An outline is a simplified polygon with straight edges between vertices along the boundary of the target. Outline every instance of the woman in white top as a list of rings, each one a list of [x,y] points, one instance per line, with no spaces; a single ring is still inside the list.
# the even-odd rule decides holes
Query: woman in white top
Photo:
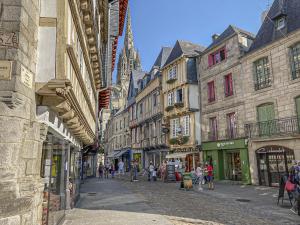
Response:
[[[203,180],[204,176],[204,169],[202,167],[201,163],[199,163],[197,168],[196,171],[196,175],[199,182],[198,190],[201,191],[203,190],[202,185]]]

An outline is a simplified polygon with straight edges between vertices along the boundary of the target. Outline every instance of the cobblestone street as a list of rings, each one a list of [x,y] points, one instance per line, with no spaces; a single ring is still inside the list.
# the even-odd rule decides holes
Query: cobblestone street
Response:
[[[126,177],[120,179],[99,181],[96,179],[87,180],[82,189],[81,198],[76,208],[70,211],[67,215],[65,225],[79,225],[83,224],[108,225],[112,224],[129,225],[139,225],[143,224],[148,225],[164,225],[217,224],[253,224],[258,225],[262,224],[275,225],[293,225],[300,224],[299,217],[291,213],[289,209],[289,205],[286,200],[283,206],[277,206],[277,189],[265,187],[247,186],[236,185],[224,183],[217,183],[215,191],[209,191],[205,189],[202,193],[194,190],[186,191],[179,190],[179,183],[148,182],[142,179],[137,182],[132,182]]]

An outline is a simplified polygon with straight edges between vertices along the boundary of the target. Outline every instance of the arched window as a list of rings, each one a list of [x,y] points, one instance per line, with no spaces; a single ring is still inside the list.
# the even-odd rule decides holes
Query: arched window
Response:
[[[300,76],[300,42],[291,47],[290,50],[291,68],[292,78],[293,80],[299,78]]]

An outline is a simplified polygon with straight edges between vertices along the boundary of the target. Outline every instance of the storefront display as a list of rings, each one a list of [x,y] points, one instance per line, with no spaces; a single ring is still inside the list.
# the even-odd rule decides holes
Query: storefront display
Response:
[[[269,186],[278,186],[280,181],[281,176],[287,174],[289,169],[292,165],[293,160],[295,159],[293,150],[280,146],[266,146],[261,148],[256,151],[259,179],[259,184]]]
[[[244,139],[237,139],[233,140],[222,141],[210,142],[206,142],[202,143],[204,162],[206,162],[213,165],[214,169],[214,179],[219,180],[228,180],[239,181],[245,184],[250,184],[251,182],[250,174],[249,161],[247,141]]]

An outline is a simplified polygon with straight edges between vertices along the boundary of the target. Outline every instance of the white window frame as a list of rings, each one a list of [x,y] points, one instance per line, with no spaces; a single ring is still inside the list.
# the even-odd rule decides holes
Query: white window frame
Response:
[[[190,136],[190,116],[188,115],[184,116],[183,117],[183,127],[182,125],[183,129],[183,136]]]
[[[171,119],[170,122],[170,126],[171,130],[170,134],[170,138],[176,138],[178,135],[178,128],[180,128],[180,122],[179,118],[174,118],[176,119]]]
[[[168,100],[167,103],[168,101],[168,106],[172,106],[174,103],[174,92],[172,91],[173,92],[169,92],[168,95]]]
[[[175,79],[177,76],[177,65],[175,65],[171,67],[168,71],[168,79],[170,80],[171,79]]]

